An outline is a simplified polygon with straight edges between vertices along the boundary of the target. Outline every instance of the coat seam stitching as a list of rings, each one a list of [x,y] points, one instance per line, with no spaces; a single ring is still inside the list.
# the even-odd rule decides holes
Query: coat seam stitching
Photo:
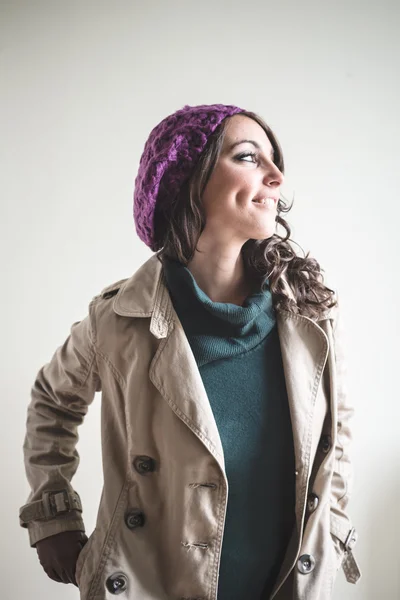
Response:
[[[96,349],[96,354],[104,361],[111,371],[115,378],[121,385],[124,389],[126,386],[126,382],[124,378],[122,376],[119,371],[105,354],[100,351],[101,350]]]
[[[88,591],[88,600],[92,600],[99,588],[101,576],[110,554],[113,544],[115,536],[115,530],[117,526],[117,520],[122,513],[124,508],[124,496],[129,490],[129,483],[126,477],[119,495],[112,515],[110,520],[110,524],[104,539],[99,558],[99,562]],[[116,525],[113,532],[112,530],[115,522]],[[107,544],[108,546],[108,553],[107,550]]]
[[[341,454],[337,460],[335,456],[334,464],[334,468],[342,479],[344,483],[344,489],[343,493],[340,497],[336,499],[337,504],[338,503],[348,497],[348,483],[347,478],[342,475],[340,471],[341,471],[341,467],[342,463],[341,460],[344,454],[344,446],[340,439],[340,434],[339,436],[340,431],[338,427],[337,428],[336,435],[336,439],[337,445],[341,451]],[[333,331],[334,350],[335,358],[335,368],[337,364],[336,345],[336,340],[335,336],[337,324],[336,321],[336,325]],[[338,407],[337,410],[338,413]]]

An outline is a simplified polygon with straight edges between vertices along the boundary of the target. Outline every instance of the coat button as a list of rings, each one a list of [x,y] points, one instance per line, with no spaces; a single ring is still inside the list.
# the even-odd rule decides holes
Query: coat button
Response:
[[[133,463],[134,467],[140,474],[144,474],[155,471],[156,464],[154,459],[148,456],[142,455],[135,457]]]
[[[322,452],[326,454],[329,450],[331,448],[332,440],[330,435],[325,434],[325,435],[322,436],[320,442],[320,447],[322,451]]]
[[[316,510],[317,507],[319,502],[319,497],[314,493],[310,493],[308,497],[307,504],[307,508],[309,513],[310,513]]]
[[[120,573],[117,573],[110,576],[106,581],[106,587],[108,591],[112,594],[116,595],[124,592],[127,588],[127,579],[125,575]]]
[[[130,511],[125,514],[125,522],[128,528],[132,529],[143,526],[145,522],[145,516],[143,512],[137,509]]]
[[[304,554],[298,559],[297,566],[298,569],[301,573],[306,574],[310,572],[314,569],[315,565],[315,560],[313,556],[308,554]]]

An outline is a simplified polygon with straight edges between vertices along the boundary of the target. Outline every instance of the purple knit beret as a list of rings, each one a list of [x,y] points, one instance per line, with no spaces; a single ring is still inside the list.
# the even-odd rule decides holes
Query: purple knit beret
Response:
[[[178,194],[184,182],[189,178],[202,151],[206,145],[208,138],[225,118],[246,110],[232,105],[214,104],[192,106],[186,105],[181,109],[163,119],[151,132],[147,140],[140,160],[138,172],[135,180],[133,213],[137,233],[140,239],[154,251],[156,251],[154,236],[154,215],[156,204],[170,203]],[[162,186],[160,191],[161,179]]]

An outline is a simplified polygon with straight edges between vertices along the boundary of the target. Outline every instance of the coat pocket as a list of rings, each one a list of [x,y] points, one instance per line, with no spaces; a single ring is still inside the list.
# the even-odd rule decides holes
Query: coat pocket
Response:
[[[81,550],[78,557],[76,564],[75,573],[75,577],[79,588],[82,574],[86,559],[88,556],[94,540],[96,532],[96,527],[89,537],[86,543]]]

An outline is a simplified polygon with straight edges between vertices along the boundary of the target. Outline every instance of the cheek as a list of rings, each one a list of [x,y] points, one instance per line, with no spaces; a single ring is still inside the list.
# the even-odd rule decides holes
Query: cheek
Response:
[[[242,198],[247,199],[248,195],[252,193],[252,184],[242,171],[233,165],[221,164],[215,168],[210,178],[204,191],[203,198],[206,205],[212,204],[215,209],[215,205],[226,205],[226,202]]]

